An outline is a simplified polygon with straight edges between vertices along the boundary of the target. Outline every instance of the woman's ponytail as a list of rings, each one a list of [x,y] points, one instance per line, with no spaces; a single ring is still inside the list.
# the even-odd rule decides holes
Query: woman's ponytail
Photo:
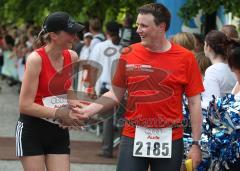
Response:
[[[35,47],[38,48],[39,48],[45,45],[46,42],[44,37],[45,37],[46,32],[43,28],[39,33],[36,39],[35,43]]]

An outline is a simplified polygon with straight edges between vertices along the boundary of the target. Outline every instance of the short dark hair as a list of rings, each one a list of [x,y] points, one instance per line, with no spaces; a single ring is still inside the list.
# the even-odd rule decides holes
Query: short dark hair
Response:
[[[132,27],[133,23],[134,23],[134,19],[132,15],[130,13],[126,13],[125,20],[124,18],[125,23],[128,27]]]
[[[7,45],[14,46],[15,45],[15,41],[13,37],[9,35],[6,35],[4,38]]]
[[[170,27],[171,15],[169,11],[163,4],[159,3],[151,3],[144,5],[137,9],[138,13],[143,14],[152,14],[154,17],[154,21],[156,25],[159,25],[161,23],[165,23],[166,25],[166,30],[165,28],[166,32],[169,28]]]
[[[197,33],[193,33],[193,34],[195,38],[200,44],[204,44],[204,36],[201,34]]]
[[[100,32],[102,30],[102,26],[101,21],[97,18],[92,18],[94,19],[90,19],[89,23],[89,27],[93,30],[97,32]]]
[[[107,23],[106,26],[106,31],[111,35],[119,35],[119,32],[120,26],[117,22],[113,21],[111,21]]]

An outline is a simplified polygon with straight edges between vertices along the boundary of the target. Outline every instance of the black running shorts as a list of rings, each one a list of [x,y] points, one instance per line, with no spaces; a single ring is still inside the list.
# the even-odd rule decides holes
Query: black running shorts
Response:
[[[29,116],[24,114],[20,114],[19,120],[18,120],[16,128],[16,155],[17,157],[26,156],[43,155],[50,154],[70,154],[70,150],[69,145],[70,145],[69,134],[68,130],[60,128],[58,125],[39,118]]]

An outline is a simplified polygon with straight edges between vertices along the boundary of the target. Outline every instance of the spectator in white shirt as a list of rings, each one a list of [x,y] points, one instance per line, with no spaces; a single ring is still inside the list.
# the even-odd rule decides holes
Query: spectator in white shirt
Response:
[[[102,42],[105,40],[105,36],[104,35],[101,31],[102,31],[102,26],[100,21],[98,18],[94,18],[89,21],[89,30],[93,36],[93,38],[91,41],[89,48],[89,55],[88,60],[90,61],[94,60],[90,57],[92,56],[91,54],[93,50],[93,49],[97,44]],[[94,73],[95,69],[91,67],[88,67],[85,73],[85,77],[84,86],[82,90],[87,93],[88,93],[91,98],[95,98],[95,94],[96,96],[94,89],[93,84],[96,80],[92,77],[95,76],[90,74],[93,73]]]
[[[80,56],[81,60],[85,60],[89,58],[90,52],[90,45],[93,38],[93,34],[89,32],[88,32],[84,34],[84,45],[80,53]]]
[[[204,52],[206,56],[207,57],[211,60],[212,64],[212,66],[208,67],[205,73],[204,82],[204,86],[205,90],[202,94],[202,107],[205,108],[207,107],[209,102],[212,98],[212,94],[216,97],[222,97],[227,93],[231,93],[231,91],[236,83],[236,78],[232,72],[231,71],[227,63],[227,56],[226,54],[229,43],[227,36],[223,33],[219,31],[213,30],[206,35],[204,48]]]
[[[90,54],[90,59],[101,64],[102,68],[101,70],[102,70],[101,74],[97,80],[95,86],[96,93],[97,95],[101,95],[110,90],[112,86],[111,82],[112,78],[112,76],[114,73],[115,66],[120,56],[120,52],[122,47],[120,44],[119,29],[119,24],[113,21],[112,22],[108,22],[106,25],[106,30],[107,40],[98,44],[95,46]],[[113,116],[114,110],[110,110],[105,113],[104,118],[105,118],[103,128],[103,142],[101,152],[98,154],[103,157],[112,157],[113,153],[113,141],[114,135]]]
[[[95,45],[99,43],[104,41],[105,40],[105,36],[104,35],[101,31],[102,31],[102,26],[100,20],[97,18],[93,18],[95,19],[91,19],[89,22],[89,31],[93,34],[93,38],[90,45],[90,52],[94,47]]]
[[[84,46],[83,46],[81,51],[80,54],[80,60],[88,60],[90,55],[90,44],[93,38],[93,34],[90,33],[90,32],[86,32],[88,33],[85,33],[83,37],[84,39]],[[87,78],[86,78],[87,76],[88,68],[84,68],[83,70],[78,73],[78,81],[77,90],[83,92],[85,92],[85,83],[87,82]]]

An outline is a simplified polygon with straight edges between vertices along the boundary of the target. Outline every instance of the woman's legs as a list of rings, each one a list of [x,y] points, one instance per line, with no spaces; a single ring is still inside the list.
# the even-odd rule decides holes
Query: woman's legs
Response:
[[[49,154],[47,155],[46,156],[46,161],[45,159],[47,171],[70,171],[70,158],[68,154]]]
[[[26,115],[21,114],[16,129],[16,154],[20,159],[23,165],[24,171],[45,171],[45,168],[50,171],[69,171],[70,164],[69,159],[70,150],[69,145],[70,143],[68,130],[62,130],[59,126],[38,118],[34,118]]]
[[[45,165],[47,169],[47,171],[70,171],[70,158],[68,154],[51,154],[44,156],[45,155],[37,156],[33,156],[19,157],[24,169],[24,171],[45,171]]]
[[[19,157],[20,160],[23,166],[24,170],[25,171],[45,171],[45,159],[44,155],[41,155],[37,156],[31,156]]]

